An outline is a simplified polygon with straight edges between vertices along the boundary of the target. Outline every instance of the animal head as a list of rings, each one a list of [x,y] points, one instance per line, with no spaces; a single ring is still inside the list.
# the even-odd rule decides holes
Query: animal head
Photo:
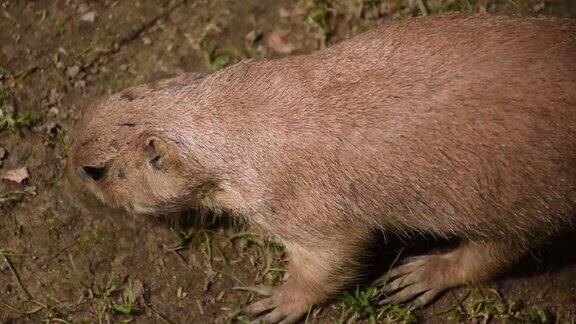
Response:
[[[185,208],[194,193],[198,194],[199,187],[207,181],[199,167],[185,157],[174,137],[174,130],[167,130],[157,121],[162,118],[166,119],[165,112],[161,91],[149,86],[140,86],[104,98],[89,107],[76,133],[70,156],[70,171],[76,176],[105,204],[126,209],[131,212],[139,214],[155,214],[181,210]]]

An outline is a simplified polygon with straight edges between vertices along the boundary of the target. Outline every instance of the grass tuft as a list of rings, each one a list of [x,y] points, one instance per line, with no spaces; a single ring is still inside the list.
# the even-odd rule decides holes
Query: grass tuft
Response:
[[[310,11],[308,15],[308,19],[313,22],[318,24],[326,35],[330,34],[330,28],[328,20],[328,13],[325,6],[320,6],[315,8],[314,8]]]
[[[403,305],[393,304],[387,304],[381,305],[379,302],[382,298],[384,294],[383,290],[386,280],[382,279],[367,287],[362,289],[358,285],[354,291],[348,291],[344,292],[340,300],[340,305],[342,310],[339,323],[352,322],[362,319],[366,319],[371,323],[391,322],[396,323],[413,323],[417,322],[417,317],[413,314],[409,308]]]
[[[478,5],[473,3],[468,0],[451,0],[449,1],[436,1],[432,2],[429,6],[429,14],[437,14],[449,12],[478,12]],[[419,0],[419,7],[421,3],[424,8],[425,6],[423,0]]]
[[[527,310],[523,310],[520,304],[513,300],[504,298],[500,293],[493,289],[488,289],[484,290],[473,286],[467,288],[467,294],[462,301],[458,300],[458,304],[455,308],[448,312],[448,320],[459,321],[480,322],[484,323],[492,321],[541,323],[550,323],[554,322],[553,318],[547,310],[540,308],[533,309],[532,311]]]
[[[212,41],[206,38],[205,38],[200,41],[199,46],[201,52],[204,58],[206,66],[210,71],[214,71],[222,68],[228,65],[231,61],[229,57],[225,55],[219,54],[217,53],[216,48]]]
[[[13,133],[21,132],[20,131],[25,128],[29,128],[32,126],[33,118],[32,110],[27,110],[26,112],[14,114],[12,111],[12,108],[8,98],[6,95],[0,95],[0,130],[7,130]]]
[[[361,0],[362,5],[375,6],[379,5],[382,1],[383,0]]]
[[[86,287],[83,282],[82,277],[76,266],[74,259],[72,255],[73,254],[69,254],[70,269],[69,274],[69,279],[71,282],[74,288],[78,293],[80,296],[84,296],[86,291]]]

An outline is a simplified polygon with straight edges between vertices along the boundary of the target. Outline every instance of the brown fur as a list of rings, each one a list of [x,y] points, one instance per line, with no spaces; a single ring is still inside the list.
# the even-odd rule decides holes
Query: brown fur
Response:
[[[85,116],[72,153],[71,164],[83,174],[81,166],[106,166],[106,174],[98,182],[86,177],[87,183],[105,202],[140,213],[166,213],[194,207],[205,207],[242,216],[285,243],[291,263],[289,280],[277,289],[251,288],[269,297],[246,308],[251,315],[271,311],[262,318],[267,322],[294,321],[311,305],[338,291],[356,275],[355,262],[376,230],[404,233],[418,232],[461,237],[465,243],[450,253],[412,258],[391,272],[390,301],[413,300],[415,307],[425,304],[443,289],[487,279],[513,263],[530,248],[571,224],[575,215],[576,193],[576,28],[575,22],[523,18],[454,15],[393,22],[317,53],[278,60],[248,60],[204,77],[187,75],[166,86],[139,86],[100,100]]]

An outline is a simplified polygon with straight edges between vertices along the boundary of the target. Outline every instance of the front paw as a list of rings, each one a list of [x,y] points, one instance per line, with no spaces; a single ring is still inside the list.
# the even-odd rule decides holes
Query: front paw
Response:
[[[289,289],[284,285],[279,287],[261,286],[239,287],[233,288],[236,290],[253,292],[266,298],[254,302],[243,309],[243,312],[252,316],[258,316],[254,322],[257,323],[279,323],[283,324],[294,323],[298,321],[311,305],[307,303],[305,298],[296,291]]]
[[[389,274],[389,281],[385,287],[385,291],[388,296],[382,303],[403,303],[411,300],[410,308],[419,308],[428,304],[441,292],[450,286],[445,279],[451,271],[451,260],[445,256],[441,255],[427,255],[408,258],[400,265],[392,270]]]

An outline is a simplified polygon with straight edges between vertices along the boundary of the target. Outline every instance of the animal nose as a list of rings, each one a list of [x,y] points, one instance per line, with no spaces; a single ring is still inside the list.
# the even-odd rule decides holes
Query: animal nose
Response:
[[[81,167],[84,173],[94,180],[97,181],[103,178],[106,172],[106,166],[96,166],[86,165]]]

